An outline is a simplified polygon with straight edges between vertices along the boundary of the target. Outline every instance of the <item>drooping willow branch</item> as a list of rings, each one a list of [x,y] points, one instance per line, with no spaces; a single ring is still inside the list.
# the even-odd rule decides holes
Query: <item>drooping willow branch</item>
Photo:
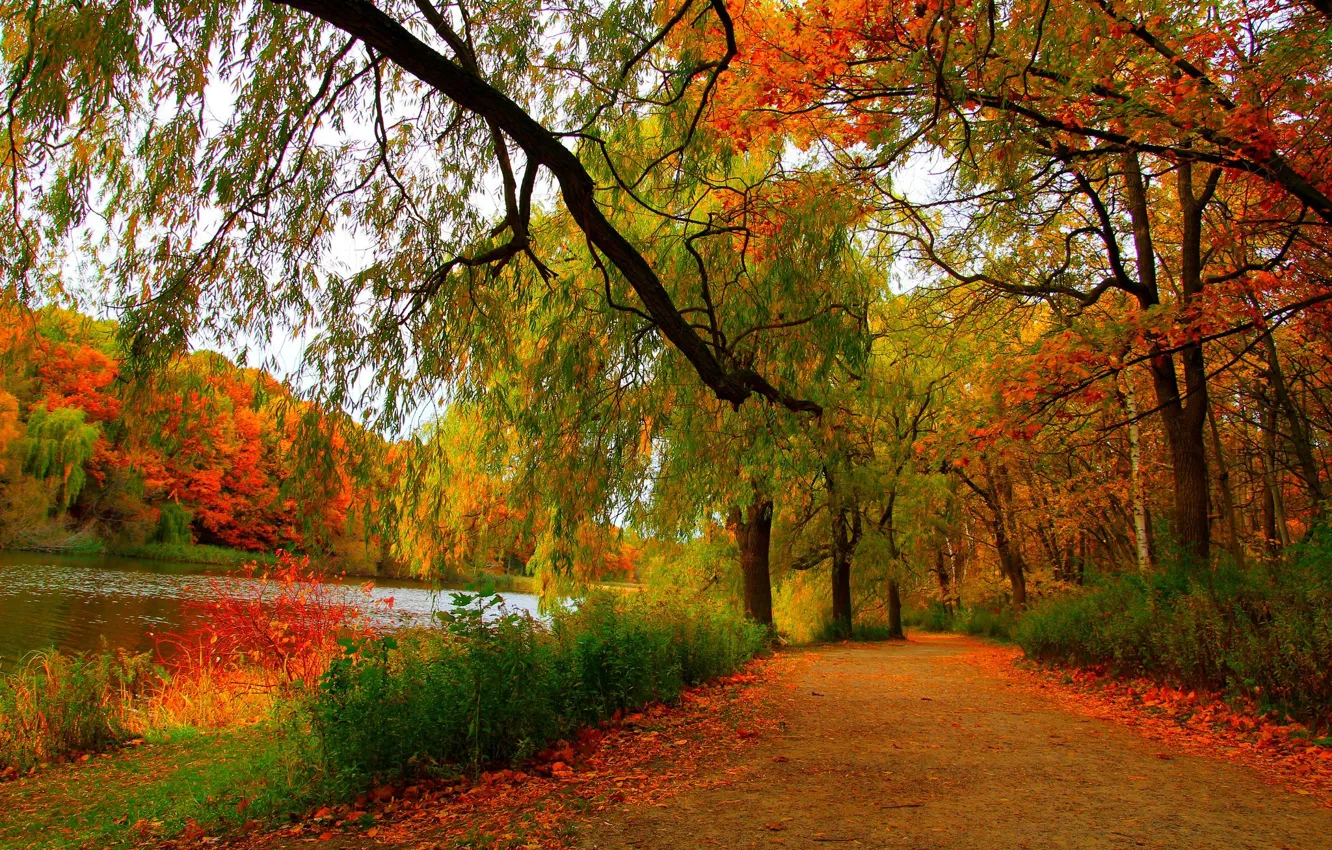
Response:
[[[780,390],[754,370],[734,364],[726,352],[715,353],[690,325],[647,260],[605,216],[596,202],[594,180],[575,154],[551,132],[511,99],[459,63],[437,52],[368,0],[273,0],[313,15],[357,38],[465,110],[474,113],[522,149],[530,168],[545,167],[556,179],[567,211],[594,247],[614,265],[632,287],[656,327],[688,360],[703,382],[721,399],[738,405],[755,395],[797,412],[822,413],[822,406]],[[471,50],[459,40],[463,57]]]

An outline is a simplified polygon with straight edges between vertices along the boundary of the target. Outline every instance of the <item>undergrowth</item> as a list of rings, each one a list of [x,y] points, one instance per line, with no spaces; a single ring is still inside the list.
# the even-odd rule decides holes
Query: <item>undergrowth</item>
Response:
[[[30,654],[16,672],[0,678],[0,771],[20,772],[72,752],[102,750],[123,740],[131,733],[124,708],[147,689],[152,675],[148,656],[106,652],[98,655],[67,655],[52,650]]]
[[[442,630],[381,637],[352,645],[332,666],[308,704],[314,732],[319,740],[325,779],[343,795],[396,776],[519,760],[577,729],[646,703],[675,700],[685,687],[732,672],[764,645],[766,632],[722,607],[605,593],[586,598],[577,608],[557,611],[548,623],[506,609],[494,595],[458,596]]]
[[[686,687],[732,672],[766,644],[768,634],[726,606],[599,592],[542,620],[508,610],[494,592],[458,596],[438,628],[387,634],[374,632],[302,562],[284,558],[284,571],[252,586],[253,598],[226,597],[215,603],[204,631],[185,640],[173,663],[152,665],[146,656],[41,654],[0,683],[0,769],[14,775],[43,762],[109,748],[140,736],[197,754],[116,805],[144,816],[122,822],[118,842],[109,842],[106,824],[82,826],[72,834],[97,844],[132,843],[135,822],[160,838],[185,827],[213,832],[237,827],[251,819],[274,820],[314,805],[347,800],[377,784],[407,777],[454,773],[522,760],[584,727],[653,702],[675,701]],[[173,801],[150,804],[145,795]],[[132,766],[141,754],[125,755]]]
[[[1037,605],[1023,617],[1016,638],[1030,658],[1080,665],[1101,665],[1118,674],[1147,676],[1172,683],[1242,695],[1312,720],[1327,722],[1332,714],[1332,537],[1325,529],[1288,553],[1285,559],[1243,571],[1224,561],[1206,569],[1181,559],[1152,575],[1127,574],[1098,578],[1082,593],[1050,599]]]
[[[229,567],[240,567],[249,563],[274,564],[277,560],[273,554],[259,553],[206,544],[151,542],[132,546],[118,546],[107,549],[111,554],[126,557],[169,562],[202,564]]]
[[[927,607],[903,608],[903,625],[909,629],[918,629],[929,632],[953,632],[1005,641],[1013,640],[1018,618],[1010,608],[996,609],[973,606],[958,608],[947,607],[936,601]]]

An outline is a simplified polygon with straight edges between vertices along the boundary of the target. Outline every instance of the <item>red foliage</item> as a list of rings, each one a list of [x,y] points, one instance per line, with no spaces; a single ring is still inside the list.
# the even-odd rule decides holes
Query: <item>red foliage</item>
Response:
[[[210,579],[213,598],[197,607],[202,625],[187,634],[164,637],[169,663],[179,671],[193,673],[241,668],[258,674],[257,687],[270,688],[294,684],[315,685],[331,659],[341,651],[339,639],[364,637],[374,630],[367,617],[370,583],[354,588],[337,584],[303,559],[280,550],[276,567],[250,563],[229,580]]]

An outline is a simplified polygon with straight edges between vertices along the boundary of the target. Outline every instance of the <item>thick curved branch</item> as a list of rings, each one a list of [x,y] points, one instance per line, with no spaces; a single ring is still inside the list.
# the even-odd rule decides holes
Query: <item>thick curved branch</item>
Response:
[[[751,369],[731,369],[719,359],[683,317],[647,260],[607,219],[595,201],[595,183],[576,155],[518,104],[474,74],[429,47],[398,22],[367,0],[273,0],[317,17],[373,47],[408,72],[465,109],[492,123],[524,150],[529,161],[547,168],[558,181],[566,208],[592,244],[607,257],[632,286],[656,327],[686,357],[701,379],[721,399],[738,406],[754,394],[795,411],[821,413],[822,407],[813,402],[797,399],[779,390]]]

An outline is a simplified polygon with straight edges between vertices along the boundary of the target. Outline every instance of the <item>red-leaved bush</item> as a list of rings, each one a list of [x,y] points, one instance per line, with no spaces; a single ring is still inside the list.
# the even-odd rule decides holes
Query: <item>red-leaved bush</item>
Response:
[[[166,636],[162,642],[170,647],[165,660],[177,674],[191,675],[244,672],[252,686],[265,691],[298,683],[314,687],[330,660],[340,652],[339,638],[363,638],[375,629],[366,611],[371,603],[369,582],[358,588],[337,584],[303,558],[279,550],[277,565],[246,564],[238,574],[226,579],[211,579],[211,598],[196,608],[200,626],[182,635]]]

